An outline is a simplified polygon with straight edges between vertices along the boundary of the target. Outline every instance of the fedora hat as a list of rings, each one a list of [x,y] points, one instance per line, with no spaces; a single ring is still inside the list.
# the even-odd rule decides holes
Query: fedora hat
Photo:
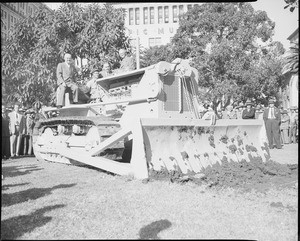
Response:
[[[293,110],[298,109],[297,106],[291,106],[290,109]]]
[[[271,99],[267,102],[270,104],[274,104],[275,103],[274,99]]]

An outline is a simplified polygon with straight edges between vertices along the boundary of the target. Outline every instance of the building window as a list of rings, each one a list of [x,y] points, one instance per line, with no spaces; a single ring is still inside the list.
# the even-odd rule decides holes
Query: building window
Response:
[[[178,22],[178,17],[177,6],[173,6],[173,21],[174,23]]]
[[[163,23],[163,11],[162,7],[158,7],[158,23]]]
[[[154,24],[154,7],[150,7],[150,24]]]
[[[5,20],[7,17],[7,13],[5,11],[4,14]]]
[[[190,4],[188,4],[187,6],[188,12],[191,8],[192,10],[192,5]]]
[[[179,5],[179,15],[182,15],[184,12],[184,6],[183,5]]]
[[[148,8],[146,7],[143,8],[144,14],[144,24],[148,24]]]
[[[165,23],[168,23],[169,21],[169,8],[170,7],[166,6],[164,8],[164,15]]]
[[[137,8],[135,10],[135,24],[138,25],[140,24],[140,10],[141,9]]]
[[[149,38],[149,47],[152,47],[157,46],[162,44],[161,37],[156,37],[158,38]]]
[[[13,24],[13,16],[11,16],[11,21]]]
[[[134,23],[134,14],[133,16],[134,12],[133,14],[133,8],[130,8],[129,11],[129,25],[133,25]]]

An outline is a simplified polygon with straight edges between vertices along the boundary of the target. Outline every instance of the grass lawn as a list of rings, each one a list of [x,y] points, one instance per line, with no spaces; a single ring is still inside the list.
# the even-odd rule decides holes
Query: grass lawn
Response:
[[[47,162],[39,162],[32,157],[2,160],[2,173],[5,178],[2,182],[1,235],[1,240],[10,239],[245,239],[268,240],[298,240],[298,188],[293,185],[277,185],[261,191],[228,188],[218,189],[189,182],[183,184],[154,180],[147,182],[110,174],[94,169]]]

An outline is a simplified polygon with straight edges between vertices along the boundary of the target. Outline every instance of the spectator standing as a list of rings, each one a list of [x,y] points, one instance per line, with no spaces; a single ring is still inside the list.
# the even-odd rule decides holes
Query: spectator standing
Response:
[[[264,113],[262,105],[260,104],[259,103],[256,107],[255,118],[258,119],[263,119],[263,111]]]
[[[99,71],[98,69],[94,69],[93,71],[92,69],[92,77],[90,81],[89,80],[86,86],[88,87],[90,94],[90,99],[97,101],[95,102],[100,102],[105,101],[109,98],[109,94],[108,91],[103,88],[97,81],[99,78]]]
[[[206,120],[210,120],[212,125],[215,124],[216,120],[216,118],[217,118],[215,113],[212,107],[213,106],[209,106],[207,110],[204,115],[203,115],[201,119]]]
[[[64,98],[64,95],[67,88],[70,88],[72,92],[72,103],[76,104],[78,101],[78,95],[79,89],[78,91],[78,86],[76,83],[76,78],[78,74],[73,62],[72,58],[70,54],[66,53],[64,57],[65,61],[66,62],[60,63],[58,64],[57,69],[57,83],[58,87],[57,92],[57,102],[56,104],[58,108],[62,107]]]
[[[282,148],[280,138],[280,131],[281,115],[279,109],[275,107],[274,103],[276,102],[272,99],[270,100],[269,101],[269,107],[264,109],[263,120],[264,118],[266,128],[267,136],[269,143],[269,148],[272,149],[273,149],[273,141],[274,139],[275,143],[277,149],[281,149]]]
[[[244,106],[243,102],[240,102],[238,106],[236,108],[237,119],[242,119],[242,114]]]
[[[26,132],[24,136],[24,140],[26,144],[25,146],[24,144],[24,155],[32,155],[32,146],[33,148],[32,141],[32,137],[34,125],[34,111],[31,109],[30,109],[25,112],[26,116]]]
[[[251,100],[247,100],[245,103],[246,108],[247,109],[243,110],[242,115],[242,119],[255,119],[255,108],[253,108],[253,102],[252,104]]]
[[[22,114],[19,111],[20,104],[21,103],[17,102],[14,104],[14,108],[13,111],[9,113],[10,125],[9,124],[10,130],[10,143],[11,157],[19,156],[21,140],[22,134],[24,130],[25,126],[24,118]]]
[[[226,108],[226,109],[222,114],[222,119],[237,119],[237,117],[236,113],[233,109],[233,106],[232,105],[228,105]]]
[[[297,142],[296,137],[298,122],[298,118],[297,107],[293,106],[290,109],[290,128],[289,139],[289,143],[295,143]]]
[[[132,56],[127,56],[126,50],[124,49],[120,49],[119,51],[119,55],[122,60],[120,64],[120,68],[121,72],[125,72],[135,70],[136,68],[134,60]]]
[[[281,140],[283,144],[289,144],[289,130],[290,122],[290,118],[288,114],[287,110],[283,110],[281,114],[281,122],[280,126],[281,136]]]
[[[2,141],[2,159],[6,159],[10,157],[10,139],[9,122],[9,118],[7,112],[6,105],[2,104]]]

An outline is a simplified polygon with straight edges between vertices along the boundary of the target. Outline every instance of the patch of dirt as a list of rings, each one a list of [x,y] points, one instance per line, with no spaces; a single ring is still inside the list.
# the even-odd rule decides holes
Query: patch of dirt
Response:
[[[201,170],[201,173],[196,174],[192,172],[184,174],[179,170],[169,172],[165,169],[158,171],[151,170],[149,174],[150,179],[161,180],[167,180],[171,182],[180,183],[192,182],[201,185],[206,185],[210,188],[214,187],[219,188],[229,187],[236,188],[242,188],[247,191],[254,189],[261,192],[265,192],[270,188],[275,186],[277,188],[287,188],[296,187],[298,180],[298,164],[281,164],[271,160],[264,162],[258,159],[253,159],[249,162],[245,161],[237,162],[222,160],[222,164],[218,163]]]

